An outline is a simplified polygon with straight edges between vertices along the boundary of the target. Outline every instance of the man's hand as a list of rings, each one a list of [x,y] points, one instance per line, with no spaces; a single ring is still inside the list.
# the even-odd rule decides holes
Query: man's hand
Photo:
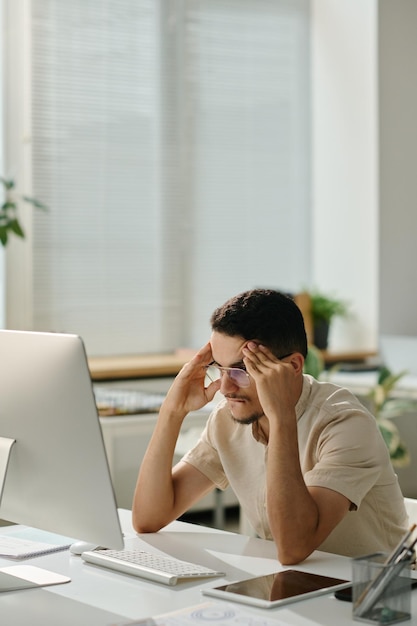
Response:
[[[302,369],[302,356],[295,353],[287,357],[288,361],[280,360],[274,356],[269,349],[250,340],[243,349],[243,361],[248,372],[255,381],[258,397],[264,413],[270,419],[294,415],[295,406],[300,394],[300,366]]]
[[[206,368],[213,360],[210,342],[203,346],[191,360],[183,366],[173,383],[164,401],[164,407],[175,413],[187,414],[191,411],[200,409],[213,399],[214,395],[220,389],[220,380],[211,383],[205,388]]]

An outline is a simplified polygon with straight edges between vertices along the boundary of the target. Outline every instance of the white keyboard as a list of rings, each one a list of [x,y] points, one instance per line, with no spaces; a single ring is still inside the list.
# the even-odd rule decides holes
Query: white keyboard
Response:
[[[221,576],[225,576],[224,572],[215,571],[203,566],[162,555],[150,553],[142,550],[131,550],[125,549],[120,551],[104,549],[98,549],[96,550],[83,552],[81,556],[84,561],[97,565],[132,575],[168,585],[175,585],[180,580],[195,578],[203,578]]]

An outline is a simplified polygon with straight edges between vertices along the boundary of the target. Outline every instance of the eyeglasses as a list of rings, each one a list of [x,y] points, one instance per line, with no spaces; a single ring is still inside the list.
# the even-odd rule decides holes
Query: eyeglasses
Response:
[[[242,368],[232,367],[222,367],[212,363],[206,367],[206,374],[212,383],[218,380],[225,374],[239,387],[250,387],[250,379],[249,375],[246,370]]]
[[[213,363],[212,363],[206,367],[206,375],[212,383],[218,380],[225,374],[239,387],[250,387],[250,376],[244,367],[239,368],[237,367],[223,367]],[[293,353],[289,353],[278,357],[280,361]]]

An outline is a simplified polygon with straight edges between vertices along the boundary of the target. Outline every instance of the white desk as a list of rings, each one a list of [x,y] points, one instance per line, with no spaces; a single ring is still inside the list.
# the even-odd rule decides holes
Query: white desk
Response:
[[[130,512],[122,510],[120,514],[127,543],[138,544],[151,551],[161,551],[173,556],[198,562],[205,565],[223,569],[227,574],[226,579],[213,579],[183,583],[170,587],[146,581],[84,563],[79,557],[71,556],[68,551],[28,560],[27,563],[67,575],[72,579],[70,583],[55,586],[4,593],[0,595],[1,624],[17,626],[108,626],[198,604],[210,599],[201,595],[202,586],[212,586],[220,580],[231,581],[248,576],[272,572],[282,569],[276,559],[274,543],[258,539],[179,522],[175,522],[156,534],[136,536],[130,524]],[[319,624],[326,626],[343,626],[352,624],[350,603],[340,602],[330,595],[276,609],[257,609],[245,606],[246,612],[272,617],[294,626],[311,626]],[[313,572],[320,572],[342,578],[351,579],[351,559],[317,552],[297,568]],[[407,622],[417,624],[417,591],[413,595],[414,620]],[[0,559],[0,566],[11,565],[11,560]]]

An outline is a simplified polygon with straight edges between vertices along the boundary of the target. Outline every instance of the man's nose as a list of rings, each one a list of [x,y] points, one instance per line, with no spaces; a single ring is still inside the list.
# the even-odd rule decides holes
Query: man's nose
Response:
[[[236,392],[236,391],[239,387],[232,379],[228,374],[227,372],[222,372],[221,379],[220,392],[224,395],[231,392]]]

